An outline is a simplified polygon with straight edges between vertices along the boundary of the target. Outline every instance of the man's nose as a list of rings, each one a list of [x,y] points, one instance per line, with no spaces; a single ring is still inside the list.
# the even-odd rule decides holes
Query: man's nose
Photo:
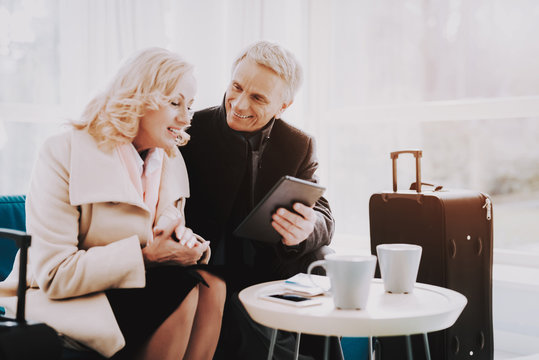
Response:
[[[248,98],[244,93],[240,94],[232,101],[232,103],[233,107],[237,110],[244,110],[248,108],[249,107]]]

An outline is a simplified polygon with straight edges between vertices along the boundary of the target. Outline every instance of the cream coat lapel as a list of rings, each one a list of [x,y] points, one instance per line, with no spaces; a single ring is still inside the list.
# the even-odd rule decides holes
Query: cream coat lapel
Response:
[[[122,202],[131,204],[148,210],[131,181],[118,153],[115,149],[107,151],[98,147],[94,138],[85,131],[72,131],[72,148],[70,166],[70,203],[76,206],[84,204],[103,202]],[[165,156],[163,163],[163,171],[161,179],[157,216],[159,216],[166,206],[183,197],[189,197],[189,185],[185,163],[179,151],[174,149],[176,156],[171,158]]]
[[[174,150],[175,156],[171,158],[165,156],[163,163],[163,169],[161,181],[158,206],[157,204],[156,218],[159,218],[165,208],[170,204],[175,202],[176,200],[189,197],[189,184],[187,170],[182,155],[176,147]],[[183,205],[180,210],[183,212]],[[182,206],[184,202],[180,202]]]
[[[127,172],[115,148],[107,151],[98,147],[96,142],[92,136],[85,131],[72,131],[72,147],[70,165],[70,182],[69,186],[70,198],[70,203],[75,206],[86,204],[104,202],[122,202],[129,203],[146,209],[146,207],[130,180]]]

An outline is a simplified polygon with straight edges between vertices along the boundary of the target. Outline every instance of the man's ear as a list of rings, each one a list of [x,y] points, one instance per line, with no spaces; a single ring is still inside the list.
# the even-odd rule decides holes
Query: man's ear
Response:
[[[275,116],[275,118],[280,118],[281,114],[293,103],[293,100],[288,101],[290,102],[283,102],[282,106],[281,107]]]

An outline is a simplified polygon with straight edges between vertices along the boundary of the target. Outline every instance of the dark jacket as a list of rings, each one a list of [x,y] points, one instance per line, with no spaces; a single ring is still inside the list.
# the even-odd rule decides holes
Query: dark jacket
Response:
[[[226,266],[232,278],[243,278],[233,288],[290,276],[300,271],[305,272],[308,264],[318,258],[322,258],[328,249],[323,246],[330,243],[334,230],[334,222],[328,202],[325,198],[320,198],[315,205],[317,219],[314,231],[307,240],[295,247],[288,247],[280,243],[274,245],[246,239],[240,239],[233,236],[232,232],[250,211],[282,176],[289,175],[314,182],[318,182],[315,174],[318,164],[315,153],[313,138],[296,128],[279,119],[275,120],[258,165],[258,173],[253,193],[251,190],[251,167],[249,143],[237,132],[230,129],[226,122],[226,113],[224,104],[197,112],[188,131],[191,136],[189,143],[180,149],[187,165],[190,187],[190,198],[186,201],[186,225],[211,242],[212,256],[210,263]]]

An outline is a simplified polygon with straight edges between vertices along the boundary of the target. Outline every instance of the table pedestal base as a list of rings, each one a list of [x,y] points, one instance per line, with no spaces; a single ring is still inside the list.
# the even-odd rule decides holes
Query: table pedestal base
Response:
[[[380,360],[380,356],[376,356],[381,352],[376,350],[376,344],[373,343],[373,337],[369,337],[369,352],[368,356],[369,360]],[[269,350],[267,360],[272,360],[278,331],[277,329],[273,329],[272,332]],[[406,343],[407,359],[409,360],[413,360],[412,345],[411,339],[410,335],[406,335],[405,338]],[[425,332],[423,335],[426,360],[431,360],[429,344],[428,337]],[[298,360],[299,356],[299,352],[301,336],[301,333],[297,333],[294,356],[294,360]],[[326,335],[324,345],[324,360],[329,360],[329,341],[330,337]]]
[[[373,343],[372,337],[369,337],[369,360],[381,360],[380,356],[376,355],[380,353],[380,348]],[[410,335],[405,335],[407,359],[409,360],[413,360],[412,344]],[[424,348],[426,360],[431,360],[428,336],[425,332],[423,335],[424,344]],[[378,352],[377,350],[378,347]]]

